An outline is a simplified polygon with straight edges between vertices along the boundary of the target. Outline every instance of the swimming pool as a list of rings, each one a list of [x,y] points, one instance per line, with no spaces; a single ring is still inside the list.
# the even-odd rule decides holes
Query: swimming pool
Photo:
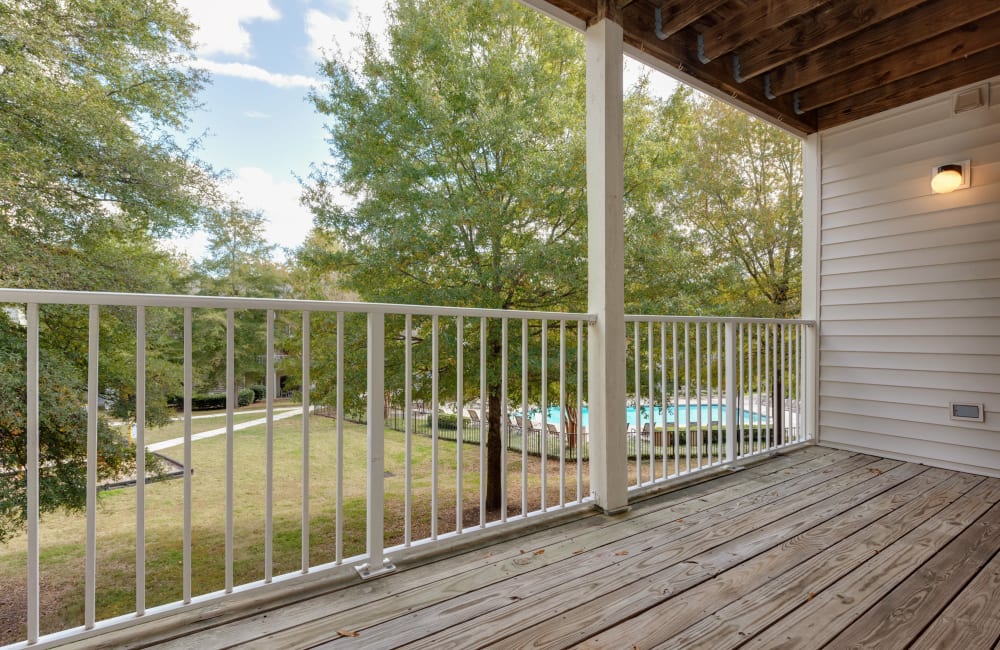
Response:
[[[710,405],[693,403],[688,405],[683,404],[666,407],[666,421],[668,428],[672,428],[676,422],[677,426],[682,428],[688,425],[696,426],[700,422],[703,426],[712,423],[725,423],[726,409],[724,405],[714,404]],[[744,410],[742,414],[742,421],[746,424],[755,424],[763,421],[760,415]],[[653,406],[653,422],[655,427],[662,427],[663,419],[663,411],[661,406]],[[560,420],[558,407],[550,407],[547,412],[547,421],[558,426]],[[629,405],[626,409],[626,425],[634,427],[636,422],[636,408]],[[650,407],[642,406],[640,412],[639,429],[650,422]],[[581,426],[587,427],[589,423],[588,418],[588,408],[583,406]]]

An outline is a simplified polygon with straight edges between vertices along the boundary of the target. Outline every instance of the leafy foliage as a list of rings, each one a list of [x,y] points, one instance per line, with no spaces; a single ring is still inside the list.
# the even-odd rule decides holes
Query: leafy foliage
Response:
[[[85,408],[86,388],[78,382],[76,370],[62,356],[43,349],[39,366],[39,507],[41,514],[58,510],[79,510],[85,508],[86,486],[87,414]],[[27,498],[26,468],[27,464],[25,338],[23,330],[10,324],[6,319],[0,319],[0,544],[25,525]],[[115,478],[134,469],[134,451],[127,440],[99,419],[97,435],[98,451],[97,477],[99,481]],[[156,467],[151,458],[147,465]]]

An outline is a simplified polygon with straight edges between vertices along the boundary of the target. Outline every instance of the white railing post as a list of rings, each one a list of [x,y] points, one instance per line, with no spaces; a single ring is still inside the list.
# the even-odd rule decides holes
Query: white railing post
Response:
[[[803,403],[800,416],[805,415],[805,425],[804,436],[818,444],[819,440],[818,430],[819,394],[818,363],[819,353],[818,324],[805,326],[806,342],[804,353],[805,357],[805,373],[803,393]]]
[[[737,396],[736,385],[737,350],[735,332],[736,325],[732,322],[725,322],[725,394],[726,416],[725,420],[726,426],[726,462],[733,462],[736,458],[736,443],[737,435],[741,435],[737,430],[737,411],[742,417],[742,410]]]
[[[368,360],[367,367],[367,543],[368,562],[355,568],[362,579],[372,578],[396,570],[389,558],[384,557],[384,397],[385,322],[384,314],[372,312],[368,314],[367,344]]]

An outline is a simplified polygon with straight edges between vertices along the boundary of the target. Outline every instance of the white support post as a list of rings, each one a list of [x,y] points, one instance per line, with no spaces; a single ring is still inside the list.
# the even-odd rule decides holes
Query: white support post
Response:
[[[596,321],[591,327],[588,351],[589,403],[589,424],[591,440],[591,484],[597,506],[610,513],[624,510],[628,504],[627,488],[625,355],[624,288],[624,235],[623,212],[624,173],[623,144],[623,36],[622,27],[605,15],[586,29],[586,92],[588,239],[588,311],[596,315]],[[607,13],[617,7],[613,2],[605,2],[601,8]]]
[[[385,318],[383,313],[370,312],[368,316],[367,341],[368,362],[367,377],[367,552],[370,561],[355,568],[362,579],[373,578],[396,570],[389,558],[384,557],[384,402]]]
[[[736,443],[737,435],[742,435],[737,430],[737,413],[740,413],[742,422],[742,410],[737,395],[736,385],[737,349],[735,331],[736,325],[731,322],[725,322],[725,377],[726,437],[726,462],[731,463],[736,460]]]
[[[821,322],[819,287],[820,283],[819,263],[820,255],[819,233],[822,210],[821,191],[822,151],[820,134],[812,134],[805,139],[803,145],[803,226],[802,259],[802,319],[816,321],[815,327],[805,327],[806,339],[803,353],[805,358],[803,400],[804,435],[815,443],[819,442],[818,418],[819,408],[819,345]]]

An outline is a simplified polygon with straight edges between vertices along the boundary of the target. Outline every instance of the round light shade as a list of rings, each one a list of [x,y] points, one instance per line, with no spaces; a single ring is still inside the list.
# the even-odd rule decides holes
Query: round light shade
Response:
[[[960,187],[963,183],[962,168],[960,165],[944,165],[938,169],[931,182],[932,190],[936,193],[949,193]]]

